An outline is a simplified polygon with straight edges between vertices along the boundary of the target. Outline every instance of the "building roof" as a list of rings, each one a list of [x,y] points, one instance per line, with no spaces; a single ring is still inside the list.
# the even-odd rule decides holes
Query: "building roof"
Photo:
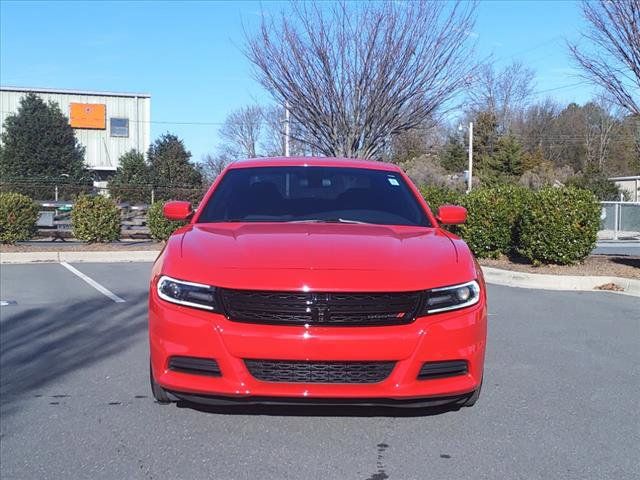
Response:
[[[150,98],[152,95],[145,93],[134,93],[116,92],[94,91],[63,89],[42,88],[7,86],[0,86],[0,91],[23,92],[43,93],[54,94],[81,95],[106,96],[119,97],[127,97]]]
[[[334,166],[342,167],[361,168],[374,170],[401,171],[397,165],[383,162],[349,158],[317,157],[262,157],[260,158],[255,158],[239,160],[231,164],[229,168],[248,168],[253,167],[284,166],[323,166],[327,167]]]
[[[640,175],[636,175],[634,176],[630,176],[614,177],[610,177],[609,180],[612,181],[625,181],[640,180]]]

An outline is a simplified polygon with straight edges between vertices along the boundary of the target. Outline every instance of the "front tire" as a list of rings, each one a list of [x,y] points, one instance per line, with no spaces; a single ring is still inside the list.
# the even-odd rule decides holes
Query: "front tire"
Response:
[[[168,395],[166,390],[156,383],[153,375],[153,371],[150,363],[149,367],[150,379],[150,383],[152,394],[157,403],[162,404],[168,404],[172,402]]]

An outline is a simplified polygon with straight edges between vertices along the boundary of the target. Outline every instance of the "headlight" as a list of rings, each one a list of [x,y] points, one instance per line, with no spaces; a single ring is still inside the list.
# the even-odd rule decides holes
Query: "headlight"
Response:
[[[215,288],[211,286],[179,280],[166,276],[161,276],[157,284],[157,294],[164,300],[173,303],[213,311],[217,310],[216,305]]]
[[[480,287],[476,280],[466,283],[447,287],[431,289],[426,292],[426,298],[424,308],[422,314],[428,314],[458,309],[470,306],[476,304],[480,298]]]

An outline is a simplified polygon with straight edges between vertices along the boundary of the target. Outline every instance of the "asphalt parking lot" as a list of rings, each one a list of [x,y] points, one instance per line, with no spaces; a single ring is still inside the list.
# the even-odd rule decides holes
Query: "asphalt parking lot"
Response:
[[[187,405],[158,406],[151,398],[148,385],[148,351],[146,333],[146,291],[150,264],[80,264],[68,267],[58,264],[1,265],[0,311],[0,476],[4,479],[367,479],[634,479],[639,477],[640,419],[637,403],[640,393],[640,299],[603,292],[552,292],[489,286],[490,322],[484,391],[477,405],[457,412],[389,410],[371,408],[313,407],[193,408]]]

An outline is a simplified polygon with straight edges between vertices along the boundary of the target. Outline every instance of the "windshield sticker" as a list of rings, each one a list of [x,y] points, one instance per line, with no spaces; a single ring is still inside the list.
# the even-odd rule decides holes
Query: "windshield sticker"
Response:
[[[399,183],[397,179],[389,177],[388,180],[391,185],[395,186],[399,186]]]

